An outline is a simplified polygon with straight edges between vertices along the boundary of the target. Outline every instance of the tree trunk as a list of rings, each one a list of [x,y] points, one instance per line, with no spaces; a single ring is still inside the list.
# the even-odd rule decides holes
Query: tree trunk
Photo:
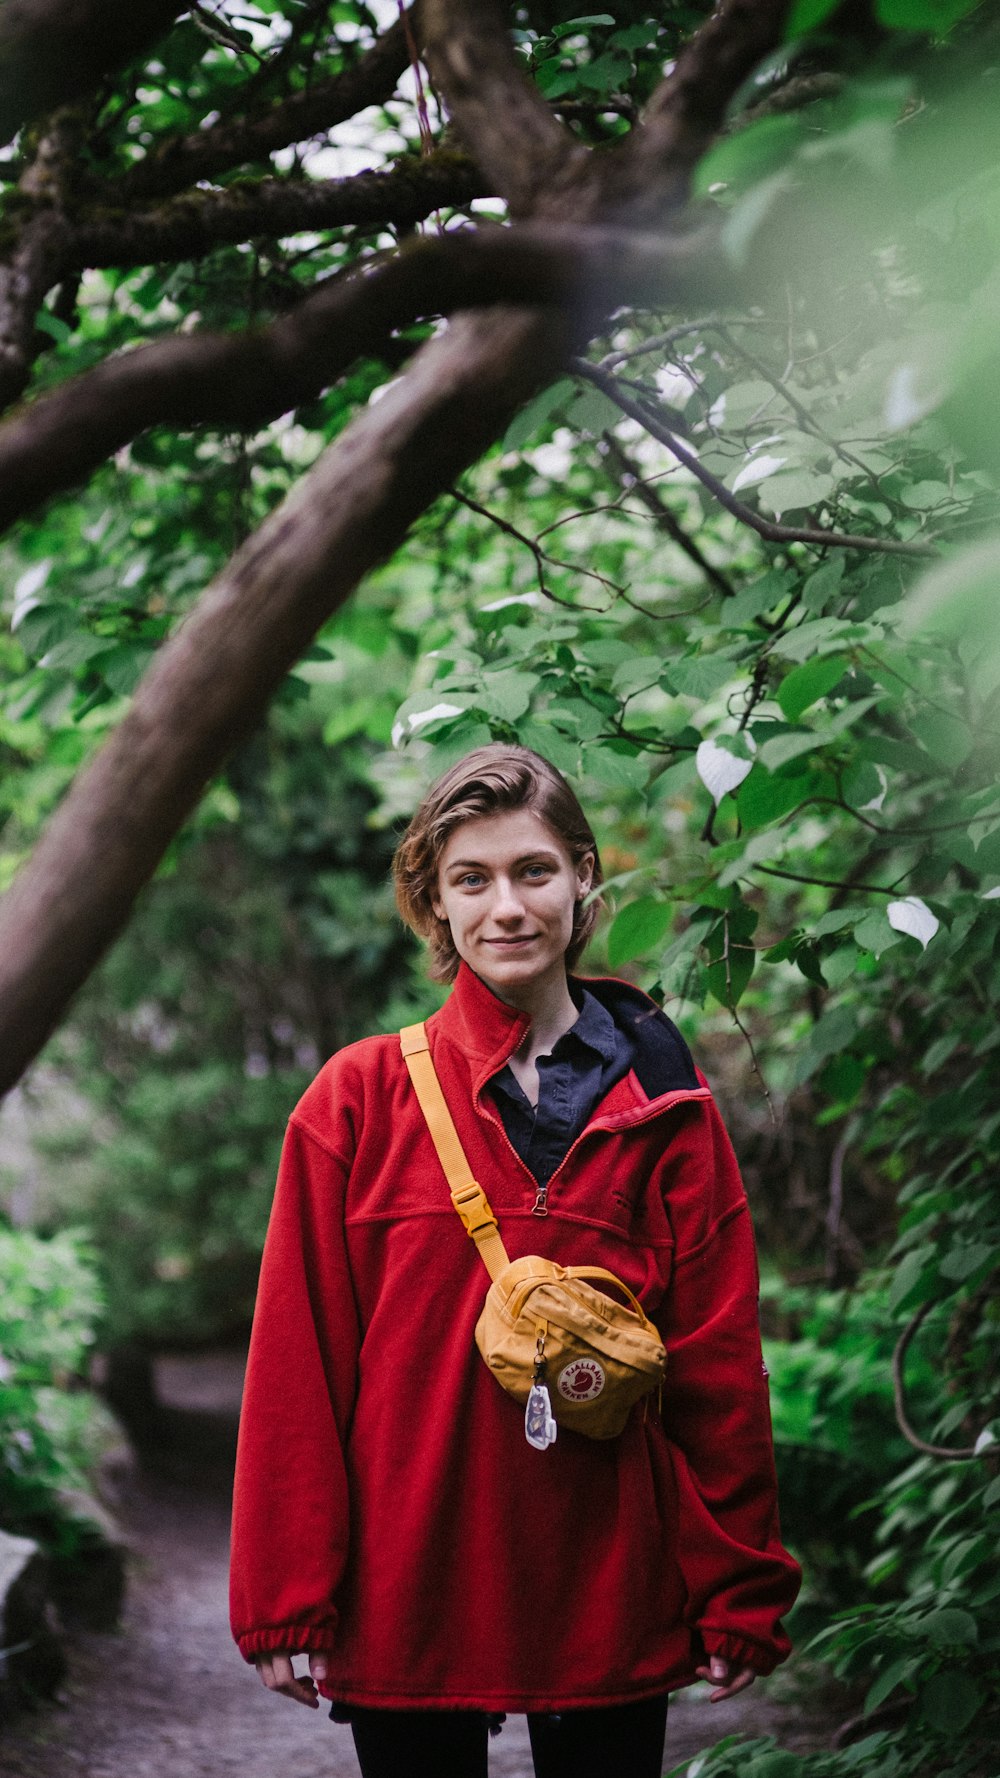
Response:
[[[129,917],[136,895],[153,874],[165,848],[240,735],[263,715],[270,697],[317,631],[372,568],[392,554],[417,516],[497,437],[522,403],[558,371],[568,347],[563,325],[521,309],[461,316],[416,356],[406,376],[359,417],[228,565],[149,670],[124,721],[74,784],[0,907],[0,1093],[13,1085],[57,1024],[72,996]]]

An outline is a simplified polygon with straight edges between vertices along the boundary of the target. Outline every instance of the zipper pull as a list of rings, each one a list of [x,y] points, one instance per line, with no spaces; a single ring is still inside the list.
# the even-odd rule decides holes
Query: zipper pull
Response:
[[[527,1442],[537,1450],[544,1450],[557,1438],[557,1425],[551,1411],[551,1400],[544,1381],[545,1371],[545,1360],[544,1353],[547,1324],[541,1323],[538,1328],[532,1385],[527,1399],[525,1415],[525,1430]]]
[[[532,1207],[532,1214],[539,1217],[547,1216],[547,1205],[548,1185],[543,1185],[538,1188],[535,1202]]]

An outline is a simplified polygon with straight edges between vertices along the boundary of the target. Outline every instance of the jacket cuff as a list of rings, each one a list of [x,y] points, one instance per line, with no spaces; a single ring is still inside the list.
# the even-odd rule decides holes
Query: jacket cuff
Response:
[[[785,1656],[784,1652],[775,1650],[773,1646],[761,1643],[749,1638],[704,1626],[699,1626],[699,1634],[708,1657],[717,1655],[740,1668],[749,1666],[758,1676],[765,1676],[771,1673]]]
[[[332,1652],[335,1645],[334,1627],[289,1625],[268,1627],[246,1632],[236,1638],[240,1652],[246,1662],[253,1662],[257,1655],[278,1652],[294,1654]]]

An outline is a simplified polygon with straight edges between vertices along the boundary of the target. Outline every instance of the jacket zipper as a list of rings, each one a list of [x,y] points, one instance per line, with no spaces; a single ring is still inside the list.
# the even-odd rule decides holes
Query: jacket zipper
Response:
[[[552,1185],[580,1143],[590,1134],[617,1127],[616,1122],[606,1120],[588,1125],[578,1134],[546,1184],[538,1185],[526,1164],[511,1143],[501,1120],[478,1103],[475,1108],[497,1128],[514,1159],[531,1178],[536,1188],[536,1196],[530,1213],[541,1218],[548,1215],[548,1198]],[[709,1096],[709,1089],[697,1088],[680,1093],[672,1100],[670,1105],[659,1109],[653,1109],[629,1121],[628,1127],[634,1127],[672,1110],[674,1105]]]

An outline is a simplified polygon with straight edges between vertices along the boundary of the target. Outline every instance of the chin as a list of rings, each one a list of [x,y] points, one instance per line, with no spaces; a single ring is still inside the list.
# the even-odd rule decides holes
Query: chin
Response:
[[[552,955],[529,952],[521,953],[507,953],[486,947],[487,953],[482,965],[483,972],[501,975],[505,979],[532,980],[548,973],[559,959]]]

